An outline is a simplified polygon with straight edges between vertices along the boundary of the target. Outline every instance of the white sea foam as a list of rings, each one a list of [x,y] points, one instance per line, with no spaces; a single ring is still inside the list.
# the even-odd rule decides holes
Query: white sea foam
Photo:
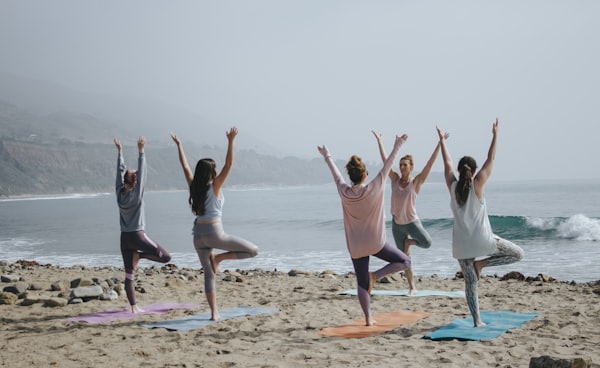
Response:
[[[49,200],[72,199],[93,198],[111,195],[111,193],[91,193],[89,194],[75,194],[57,195],[37,196],[33,196],[13,197],[0,199],[0,202],[9,202],[26,201]]]
[[[528,226],[536,229],[545,230],[549,230],[556,229],[560,223],[560,219],[556,218],[548,218],[530,217],[526,217],[526,222]]]
[[[600,240],[600,219],[592,219],[580,214],[571,217],[557,227],[558,236],[562,238],[584,241],[590,241],[588,240],[596,241]]]

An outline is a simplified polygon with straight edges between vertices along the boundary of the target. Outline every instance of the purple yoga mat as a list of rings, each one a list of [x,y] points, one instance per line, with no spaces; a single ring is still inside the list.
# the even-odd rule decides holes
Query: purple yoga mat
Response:
[[[132,313],[130,308],[117,309],[69,318],[67,320],[73,322],[82,321],[94,324],[106,323],[118,320],[129,319],[148,314],[164,314],[172,310],[181,309],[195,309],[200,306],[196,304],[184,304],[168,302],[163,302],[139,307],[145,311],[137,314]]]

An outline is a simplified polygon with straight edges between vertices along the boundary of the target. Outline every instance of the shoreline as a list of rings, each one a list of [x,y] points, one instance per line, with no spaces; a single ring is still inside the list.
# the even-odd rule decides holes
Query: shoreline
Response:
[[[160,302],[188,303],[199,305],[197,310],[175,310],[163,315],[142,315],[132,319],[100,324],[66,321],[70,317],[128,307],[124,294],[113,300],[94,300],[57,307],[46,306],[39,302],[25,306],[20,298],[17,304],[0,305],[2,317],[0,359],[3,365],[14,367],[35,365],[69,367],[109,365],[123,367],[201,366],[206,367],[334,367],[463,366],[528,367],[531,358],[545,355],[566,359],[579,358],[592,359],[596,368],[600,361],[600,281],[581,283],[561,281],[523,281],[509,278],[486,276],[479,281],[480,310],[508,310],[518,312],[537,312],[538,316],[520,327],[489,341],[430,341],[423,336],[457,318],[464,318],[470,315],[464,298],[372,296],[372,309],[375,314],[404,310],[430,312],[426,318],[371,337],[346,339],[320,336],[319,332],[322,328],[340,325],[363,317],[357,298],[339,293],[356,287],[355,275],[326,272],[279,272],[256,270],[220,271],[217,277],[217,296],[220,310],[245,305],[278,309],[276,313],[221,321],[209,326],[186,332],[144,328],[144,324],[184,317],[208,310],[203,288],[202,269],[166,267],[141,267],[136,274],[138,304],[142,306]],[[61,292],[52,290],[52,284],[61,281],[65,283],[78,279],[101,283],[112,278],[122,284],[123,272],[120,267],[45,266],[34,263],[0,263],[0,273],[19,275],[19,281],[2,283],[3,289],[10,285],[23,284],[29,299],[58,296]],[[417,288],[421,290],[464,290],[463,279],[417,276]],[[375,289],[394,290],[407,288],[406,280],[399,275],[377,282]]]
[[[107,265],[91,266],[84,264],[77,264],[64,266],[23,259],[12,262],[0,259],[0,273],[3,273],[6,268],[20,267],[37,267],[61,270],[80,270],[84,272],[104,271],[119,272],[125,273],[123,266]],[[503,273],[482,274],[482,278],[505,280],[511,279],[526,282],[551,282],[566,283],[572,285],[600,285],[600,279],[594,280],[582,281],[568,280],[556,278],[550,274],[540,273],[534,276],[524,274],[519,271],[511,271]],[[269,270],[261,268],[225,268],[219,273],[246,273],[270,275],[290,275],[290,273],[316,276],[325,274],[348,277],[355,275],[353,271],[341,272],[329,269],[317,270],[305,270],[294,268],[287,270]],[[166,268],[170,270],[188,271],[202,273],[203,271],[201,267],[178,266],[177,264],[169,263],[165,265],[157,264],[153,264],[149,266],[140,266],[137,273],[143,273],[150,270],[152,272]],[[418,274],[414,277],[423,278],[433,278],[443,280],[462,278],[461,272],[457,271],[453,276],[441,276],[437,274]]]

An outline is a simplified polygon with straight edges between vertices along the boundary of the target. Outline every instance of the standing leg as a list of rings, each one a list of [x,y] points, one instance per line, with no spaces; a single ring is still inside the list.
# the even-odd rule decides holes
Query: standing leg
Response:
[[[406,226],[397,224],[392,220],[392,232],[396,245],[406,256],[410,256],[410,246],[416,244],[415,240],[408,237],[408,233],[406,230]],[[414,276],[411,268],[410,267],[404,270],[405,275],[409,284],[409,295],[413,295],[416,294],[416,287],[414,281]]]
[[[357,291],[359,302],[365,317],[365,325],[370,326],[375,324],[375,321],[371,318],[370,297],[368,290],[370,284],[369,261],[369,256],[360,258],[356,259],[352,259],[353,264],[357,280]]]
[[[217,304],[215,273],[213,270],[210,259],[211,258],[212,248],[200,248],[196,247],[197,252],[204,272],[204,287],[207,301],[211,310],[211,320],[216,321],[220,319],[220,315],[218,311]]]
[[[474,259],[465,259],[461,260],[458,260],[462,270],[465,282],[465,288],[466,300],[473,319],[474,325],[476,327],[486,325],[481,320],[480,316],[477,285],[478,287],[478,278],[476,272],[474,263]]]
[[[141,258],[163,263],[170,261],[171,255],[161,246],[153,241],[146,235],[144,231],[138,231],[134,232],[129,232],[121,233],[121,251],[124,259],[126,276],[125,281],[125,290],[133,313],[143,312],[143,310],[137,306],[135,294],[135,272]]]
[[[421,221],[418,219],[413,222],[406,225],[406,231],[411,238],[407,238],[405,249],[405,253],[410,256],[409,249],[409,245],[416,245],[422,248],[427,249],[431,247],[432,241],[431,237],[427,231],[423,228]],[[414,275],[411,267],[404,272],[406,276],[410,286],[409,295],[415,295],[417,290],[414,281]]]
[[[141,308],[138,307],[136,303],[135,286],[135,271],[137,267],[137,261],[139,261],[139,257],[138,252],[134,249],[135,239],[135,233],[125,232],[121,232],[120,241],[120,247],[124,263],[125,277],[124,286],[129,304],[131,308],[132,313],[142,312]]]

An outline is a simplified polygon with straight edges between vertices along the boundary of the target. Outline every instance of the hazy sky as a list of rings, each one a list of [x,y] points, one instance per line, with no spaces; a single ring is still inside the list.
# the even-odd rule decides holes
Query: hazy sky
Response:
[[[461,155],[470,154],[483,163],[491,137],[491,125],[497,115],[500,119],[500,137],[494,176],[496,180],[600,177],[595,160],[600,157],[598,107],[600,103],[600,1],[400,1],[305,0],[173,1],[0,0],[0,71],[57,82],[82,91],[146,97],[183,107],[225,126],[238,125],[241,140],[245,132],[258,136],[287,153],[307,157],[317,157],[316,145],[325,143],[336,158],[346,159],[354,152],[371,161],[379,159],[371,128],[383,133],[386,145],[390,151],[394,134],[409,133],[409,140],[400,153],[412,153],[420,170],[436,145],[435,124],[452,133],[448,145],[456,163]],[[439,158],[434,170],[442,170]]]

